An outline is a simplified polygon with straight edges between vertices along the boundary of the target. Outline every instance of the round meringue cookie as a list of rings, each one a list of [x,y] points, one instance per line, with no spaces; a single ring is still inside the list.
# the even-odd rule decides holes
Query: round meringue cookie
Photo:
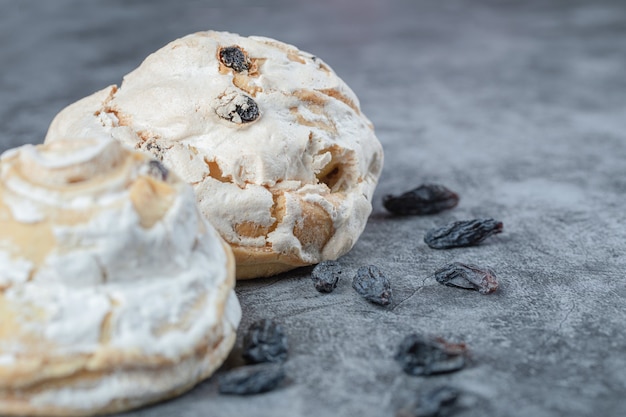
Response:
[[[120,88],[110,86],[67,107],[52,122],[45,141],[52,142],[68,135],[75,137],[111,136],[129,146],[152,154],[194,186],[201,211],[233,248],[237,265],[237,278],[251,278],[276,274],[293,268],[339,257],[351,249],[364,229],[371,207],[371,198],[382,168],[383,152],[370,121],[361,111],[356,95],[322,60],[293,46],[265,37],[242,37],[235,34],[209,31],[192,34],[172,42],[148,57],[137,69],[126,75]]]
[[[0,159],[0,415],[81,416],[121,411],[162,400],[184,392],[209,375],[223,362],[234,342],[241,311],[234,292],[234,260],[231,250],[197,210],[193,189],[158,162],[113,140],[87,139],[79,141],[60,140],[42,146],[28,145],[5,152]]]

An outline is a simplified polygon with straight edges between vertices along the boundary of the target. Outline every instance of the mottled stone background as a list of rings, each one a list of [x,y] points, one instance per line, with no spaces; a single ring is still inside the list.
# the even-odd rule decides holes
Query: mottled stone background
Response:
[[[195,31],[213,29],[274,37],[322,57],[355,90],[385,149],[386,164],[375,198],[373,214],[362,237],[350,253],[340,259],[347,276],[333,293],[325,296],[314,291],[307,268],[269,279],[239,283],[237,289],[243,308],[243,329],[259,317],[281,321],[290,336],[289,381],[277,391],[253,397],[219,396],[213,378],[178,399],[127,414],[131,416],[333,416],[392,416],[425,388],[447,383],[465,391],[457,416],[626,416],[626,255],[626,1],[506,1],[486,0],[390,1],[356,0],[290,1],[286,0],[158,1],[0,0],[0,151],[20,144],[41,142],[53,116],[67,104],[115,82],[140,63],[145,56],[173,39]],[[470,366],[457,373],[427,378],[406,376],[391,358],[398,343],[410,331],[441,336],[468,344],[473,357]],[[391,218],[380,205],[383,194],[405,191],[426,181],[441,182],[461,194],[458,208],[436,216]],[[436,251],[422,243],[425,230],[452,220],[491,216],[504,222],[505,232],[474,248]],[[501,290],[489,296],[439,285],[432,276],[435,269],[454,260],[491,266],[499,275]],[[395,300],[388,309],[366,303],[351,289],[351,276],[360,265],[377,264],[392,280]]]

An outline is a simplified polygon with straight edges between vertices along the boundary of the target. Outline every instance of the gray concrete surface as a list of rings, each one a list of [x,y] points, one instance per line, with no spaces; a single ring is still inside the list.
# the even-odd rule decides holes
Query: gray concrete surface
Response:
[[[243,306],[243,329],[258,318],[272,318],[284,324],[291,342],[287,384],[272,393],[251,397],[219,396],[213,378],[178,399],[126,414],[130,417],[161,416],[392,416],[424,389],[445,383],[465,391],[457,416],[626,416],[626,255],[626,1],[377,1],[342,0],[338,1],[234,0],[227,2],[190,0],[156,1],[0,0],[0,150],[24,143],[40,143],[53,116],[66,105],[109,84],[118,82],[148,54],[175,38],[199,30],[214,29],[279,38],[325,59],[359,95],[364,112],[372,119],[385,149],[386,164],[375,198],[375,208],[363,236],[349,254],[340,259],[349,277],[360,265],[377,264],[392,280],[395,302],[386,309],[362,301],[345,278],[334,293],[322,296],[313,289],[307,268],[269,279],[239,283],[236,289]],[[411,331],[467,342],[473,358],[470,366],[457,373],[426,378],[404,375],[392,358],[396,345]],[[381,206],[382,195],[406,190],[427,181],[437,181],[461,193],[458,208],[436,216],[391,218]],[[454,219],[466,219],[487,215],[504,221],[505,232],[474,248],[434,251],[421,241],[426,230]],[[502,288],[490,297],[438,285],[431,275],[439,266],[454,260],[490,265],[498,274]]]

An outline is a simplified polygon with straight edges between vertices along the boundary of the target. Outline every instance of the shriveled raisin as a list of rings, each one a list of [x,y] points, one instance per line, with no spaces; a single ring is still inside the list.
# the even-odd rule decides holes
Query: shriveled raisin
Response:
[[[342,273],[342,269],[339,263],[335,261],[323,261],[315,266],[311,276],[316,290],[322,293],[331,293],[337,286],[338,281]]]
[[[374,265],[368,265],[358,269],[352,283],[353,288],[368,301],[381,305],[389,305],[392,301],[392,292],[391,285],[387,277]]]
[[[416,403],[409,408],[401,410],[397,413],[396,417],[445,417],[450,415],[455,411],[457,400],[461,393],[458,389],[447,386],[440,386],[434,388],[428,389],[420,393]]]
[[[251,97],[234,91],[231,91],[219,97],[215,107],[215,111],[218,116],[231,122],[239,124],[252,122],[260,117],[260,113],[258,105]]]
[[[278,364],[269,364],[264,364],[250,365],[234,369],[218,377],[218,386],[219,392],[223,394],[246,395],[256,394],[270,391],[276,388],[285,379],[286,375],[284,368]]]
[[[497,290],[498,284],[495,273],[492,269],[480,267],[472,264],[466,264],[458,262],[454,262],[443,267],[435,272],[435,279],[440,283],[447,286],[455,287],[478,291],[482,294],[488,294]]]
[[[435,214],[454,207],[458,204],[459,198],[458,194],[441,185],[435,184],[424,184],[399,196],[387,195],[383,196],[383,206],[390,212],[397,215],[422,215]]]
[[[243,123],[251,122],[257,119],[259,115],[259,110],[257,105],[255,101],[250,97],[246,97],[247,99],[245,103],[235,105],[235,110],[241,119]]]
[[[415,334],[410,334],[401,343],[394,358],[402,367],[406,374],[418,376],[426,376],[430,375],[457,371],[463,368],[466,362],[465,357],[466,349],[464,344],[452,344],[447,342],[440,338],[433,338]]]
[[[430,247],[434,249],[441,249],[470,246],[478,244],[486,238],[494,234],[501,233],[503,229],[503,223],[492,219],[476,219],[464,221],[456,221],[439,228],[433,229],[427,232],[424,238],[424,242]]]
[[[271,320],[263,319],[252,323],[244,337],[243,344],[243,351],[242,356],[248,363],[279,362],[286,361],[288,354],[288,350],[287,337],[281,325]]]
[[[237,46],[231,46],[229,47],[225,47],[220,49],[219,54],[220,61],[227,67],[232,68],[234,71],[239,72],[247,71],[249,69],[250,65],[247,57],[243,50]]]
[[[156,160],[151,160],[148,165],[148,173],[149,175],[162,181],[166,181],[169,175],[169,171],[160,161]]]

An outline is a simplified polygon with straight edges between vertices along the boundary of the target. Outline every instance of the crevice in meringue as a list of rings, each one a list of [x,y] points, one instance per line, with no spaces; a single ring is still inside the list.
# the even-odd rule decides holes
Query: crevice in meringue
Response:
[[[107,105],[107,106],[104,107],[103,111],[108,114],[112,114],[117,120],[117,125],[120,126],[130,127],[132,126],[131,117],[123,113],[122,112],[121,110],[111,107]]]
[[[122,113],[120,110],[112,106],[111,104],[114,99],[116,94],[118,91],[118,87],[115,85],[113,85],[106,99],[102,103],[102,107],[93,114],[98,117],[101,113],[105,113],[114,117],[116,126],[131,126],[131,117]]]
[[[329,148],[324,149],[319,152],[319,154],[330,153],[331,157],[330,161],[316,174],[317,182],[323,184],[325,184],[332,193],[345,191],[347,184],[344,177],[348,171],[346,163],[344,161],[346,158],[341,153],[341,149],[336,145],[334,145]]]
[[[291,114],[295,115],[297,123],[304,126],[313,127],[323,130],[334,136],[338,135],[336,125],[332,122],[330,118],[324,116],[324,119],[313,120],[309,120],[304,117],[299,111],[298,107],[291,107],[289,110]],[[314,113],[318,113],[316,108],[314,106],[313,108],[308,108]]]
[[[275,48],[285,53],[290,61],[295,62],[302,64],[306,64],[306,62],[300,54],[300,51],[294,47],[280,42],[274,41],[267,39],[258,39],[258,41],[264,44]]]
[[[332,190],[339,180],[341,173],[341,169],[340,165],[332,165],[328,164],[330,165],[330,169],[326,170],[324,174],[317,176],[319,182],[325,184],[328,188]]]
[[[328,66],[321,62],[319,62],[318,65],[318,67],[329,75],[333,74],[332,73],[332,72]]]
[[[286,209],[286,200],[283,193],[277,193],[272,193],[273,203],[270,209],[270,215],[274,220],[272,224],[268,226],[266,226],[250,221],[246,221],[235,225],[234,228],[238,235],[250,238],[266,237],[275,230],[282,221],[284,217]],[[270,243],[266,241],[266,246],[270,245]]]
[[[325,95],[333,98],[342,102],[351,108],[356,114],[360,114],[360,110],[354,102],[354,101],[349,98],[336,89],[331,88],[329,89],[321,89],[315,90]]]
[[[214,179],[224,183],[232,183],[232,176],[224,176],[221,168],[219,164],[216,160],[210,160],[204,156],[204,161],[207,166],[209,171],[208,175]]]
[[[293,234],[301,243],[302,248],[304,252],[315,254],[319,253],[330,239],[334,233],[333,221],[327,211],[318,204],[306,201],[301,201],[302,218],[296,222],[293,228]]]
[[[316,105],[321,107],[325,105],[327,101],[326,95],[319,92],[319,90],[299,89],[293,91],[292,94],[295,97],[304,102]]]
[[[109,92],[108,96],[103,100],[102,104],[102,108],[94,112],[94,116],[98,116],[103,112],[108,113],[107,108],[108,110],[109,104],[114,98],[116,93],[117,93],[118,89],[117,85],[112,85]]]
[[[250,84],[250,81],[248,76],[244,74],[235,74],[232,81],[233,85],[238,88],[244,91],[253,97],[256,97],[257,93],[263,92],[263,88],[261,87]]]

